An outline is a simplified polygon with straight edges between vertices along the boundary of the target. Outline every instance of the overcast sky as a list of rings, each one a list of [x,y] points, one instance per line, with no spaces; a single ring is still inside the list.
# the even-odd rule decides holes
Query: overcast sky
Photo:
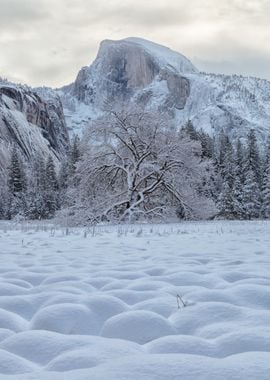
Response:
[[[270,79],[270,0],[98,0],[0,0],[0,76],[32,85],[44,85],[56,87],[72,82],[80,68],[90,64],[95,58],[100,41],[104,39],[119,39],[131,36],[139,36],[165,45],[186,55],[200,70],[212,72],[233,73],[256,76]]]

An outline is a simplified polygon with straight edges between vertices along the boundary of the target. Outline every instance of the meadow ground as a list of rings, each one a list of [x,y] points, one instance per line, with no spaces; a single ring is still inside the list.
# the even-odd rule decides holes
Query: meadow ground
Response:
[[[147,380],[205,379],[209,380],[256,379],[269,379],[270,367],[270,222],[227,222],[217,221],[160,225],[112,226],[67,229],[47,224],[17,224],[0,222],[0,379],[21,380]]]

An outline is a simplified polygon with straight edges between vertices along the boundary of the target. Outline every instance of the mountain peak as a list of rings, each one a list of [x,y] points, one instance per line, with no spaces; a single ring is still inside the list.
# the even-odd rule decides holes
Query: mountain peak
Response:
[[[270,82],[239,76],[229,76],[208,74],[199,72],[187,58],[181,54],[159,44],[137,37],[129,37],[121,40],[105,40],[101,42],[97,57],[93,63],[80,71],[75,82],[62,90],[61,97],[64,104],[66,117],[70,128],[80,131],[93,120],[102,115],[105,105],[110,104],[111,107],[128,106],[135,106],[148,111],[164,114],[178,126],[185,125],[190,119],[195,128],[201,128],[210,135],[223,130],[234,139],[240,137],[244,139],[250,129],[255,129],[262,138],[268,133],[270,110],[269,106]]]
[[[151,56],[153,60],[157,63],[159,67],[163,67],[177,72],[182,74],[189,73],[198,73],[197,68],[192,64],[190,60],[180,53],[173,50],[167,47],[143,38],[137,37],[130,37],[119,40],[105,40],[101,42],[100,47],[100,51],[113,47],[129,45],[136,47],[142,50]]]

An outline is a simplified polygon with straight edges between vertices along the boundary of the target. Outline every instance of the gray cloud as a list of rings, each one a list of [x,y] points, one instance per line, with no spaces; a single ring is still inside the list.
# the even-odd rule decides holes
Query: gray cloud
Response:
[[[130,36],[140,36],[168,46],[188,56],[201,69],[207,71],[237,73],[270,78],[270,47],[268,42],[270,38],[270,28],[269,24],[270,4],[269,0],[230,0],[226,2],[219,2],[212,0],[138,0],[0,0],[0,75],[18,79],[33,85],[45,85],[58,86],[69,83],[74,79],[80,67],[89,64],[95,57],[100,41],[104,39],[119,39]]]
[[[44,2],[40,0],[39,1],[31,0],[0,0],[0,33],[6,30],[12,31],[20,29],[22,27],[27,28],[29,23],[35,23],[39,22],[44,19],[50,17],[50,10],[46,7]]]

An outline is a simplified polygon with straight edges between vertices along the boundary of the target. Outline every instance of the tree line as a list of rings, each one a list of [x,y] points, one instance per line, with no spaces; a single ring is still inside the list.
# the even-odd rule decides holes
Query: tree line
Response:
[[[0,219],[8,219],[19,218],[32,220],[39,219],[49,219],[54,217],[57,211],[59,211],[64,204],[65,194],[66,190],[70,184],[75,172],[75,165],[79,158],[79,139],[75,137],[70,147],[70,151],[61,164],[57,166],[57,160],[50,154],[46,159],[39,153],[35,154],[29,162],[25,161],[16,147],[13,147],[10,156],[6,179],[2,185],[0,191]]]
[[[270,218],[270,137],[264,147],[259,148],[255,131],[251,130],[246,138],[232,142],[224,130],[213,138],[201,130],[196,130],[190,121],[179,130],[151,114],[139,112],[110,111],[107,116],[93,123],[86,131],[81,140],[76,136],[71,143],[69,152],[60,163],[51,155],[45,159],[38,153],[29,162],[25,162],[15,146],[10,155],[6,180],[0,190],[0,218],[5,219],[19,218],[34,219],[48,219],[56,216],[81,224],[88,223],[148,220],[170,220],[175,217],[182,219],[207,219],[211,218],[244,219]]]

